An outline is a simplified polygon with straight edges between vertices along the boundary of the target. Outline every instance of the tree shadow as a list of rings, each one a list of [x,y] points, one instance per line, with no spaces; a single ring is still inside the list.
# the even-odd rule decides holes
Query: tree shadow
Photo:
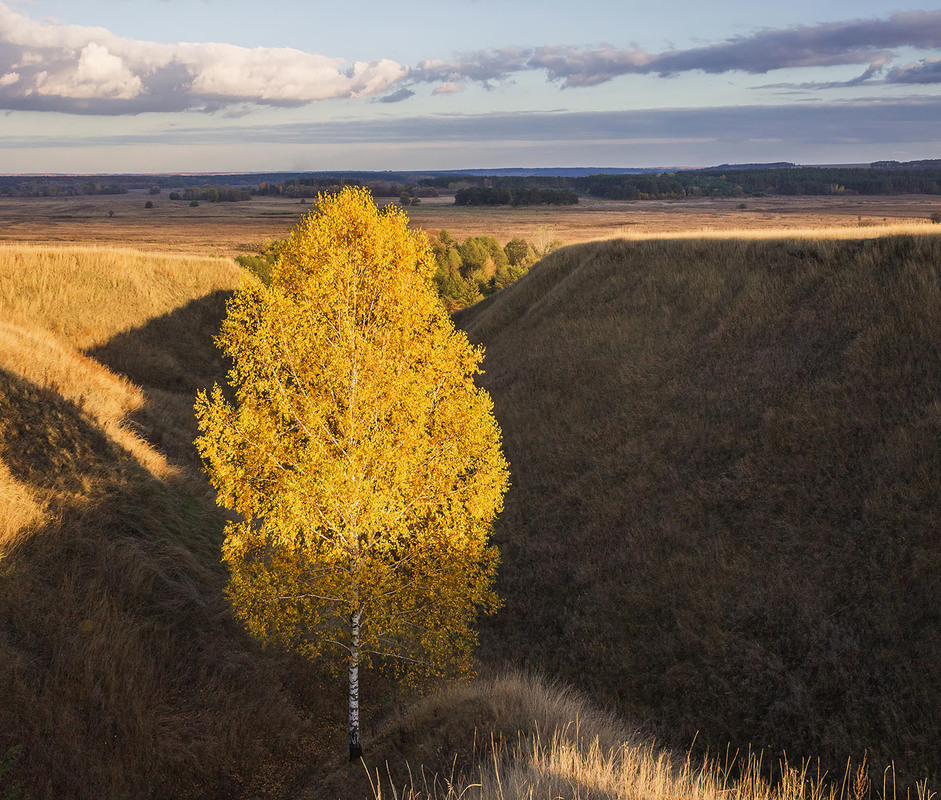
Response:
[[[76,796],[233,797],[252,768],[305,733],[306,726],[285,692],[285,663],[262,654],[233,618],[223,594],[225,572],[218,557],[223,521],[221,513],[179,485],[155,479],[131,454],[109,438],[77,404],[0,367],[0,458],[11,478],[45,500],[47,513],[0,555],[0,755],[15,746],[23,748],[12,775],[32,797]]]
[[[138,434],[175,463],[196,467],[199,463],[193,443],[197,433],[193,409],[196,392],[217,383],[224,384],[230,362],[213,343],[225,316],[225,307],[232,291],[217,290],[135,328],[116,335],[104,345],[89,349],[86,353],[113,371],[126,377],[142,389],[146,403],[129,417]]]

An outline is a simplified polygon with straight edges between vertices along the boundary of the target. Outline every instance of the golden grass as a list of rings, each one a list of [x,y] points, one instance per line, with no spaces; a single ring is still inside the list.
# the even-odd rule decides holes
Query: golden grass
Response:
[[[169,477],[173,472],[164,455],[141,438],[134,429],[131,416],[143,408],[145,400],[142,389],[81,352],[85,349],[108,343],[115,335],[135,329],[195,298],[235,285],[240,271],[230,261],[147,254],[125,249],[0,246],[0,366],[72,402],[118,445],[132,454],[155,477]],[[3,516],[8,539],[14,529],[40,521],[46,500],[6,479],[1,486],[9,512]]]
[[[57,247],[0,245],[0,314],[5,320],[43,329],[63,337],[76,349],[87,349],[104,344],[117,334],[142,325],[213,291],[231,289],[238,281],[240,271],[231,260],[155,254],[120,248]]]
[[[852,240],[901,235],[918,235],[941,236],[941,227],[924,220],[886,224],[873,223],[862,226],[854,224],[836,226],[828,225],[801,227],[767,226],[752,228],[705,228],[675,231],[640,230],[636,231],[620,231],[604,238],[634,241],[651,240],[701,240],[705,239],[766,240],[804,239],[821,240]]]
[[[628,734],[617,720],[569,689],[550,686],[531,676],[508,674],[466,686],[453,687],[423,701],[396,719],[375,740],[365,764],[342,767],[319,788],[320,796],[329,796],[337,783],[356,787],[345,795],[402,800],[519,800],[527,798],[593,798],[600,800],[869,800],[873,796],[892,799],[895,795],[889,770],[884,785],[873,787],[865,760],[856,765],[847,761],[842,770],[830,775],[806,761],[796,767],[784,761],[766,764],[761,754],[727,752],[720,757],[680,758],[635,734]],[[930,800],[935,796],[922,781],[909,797]]]
[[[2,561],[4,553],[15,545],[20,534],[36,525],[45,518],[46,504],[38,494],[12,476],[7,466],[0,461],[0,561]]]
[[[307,736],[315,750],[333,734],[329,715],[317,713],[321,728],[315,735],[300,708],[319,706],[318,675],[260,653],[232,619],[222,593],[226,577],[218,559],[223,518],[210,502],[207,484],[194,468],[192,388],[223,377],[225,369],[210,339],[221,321],[225,297],[241,273],[229,260],[170,257],[113,249],[0,247],[0,687],[0,755],[21,746],[21,755],[0,779],[0,795],[14,781],[32,797],[232,797],[248,775]],[[283,687],[306,685],[310,696],[296,703]]]

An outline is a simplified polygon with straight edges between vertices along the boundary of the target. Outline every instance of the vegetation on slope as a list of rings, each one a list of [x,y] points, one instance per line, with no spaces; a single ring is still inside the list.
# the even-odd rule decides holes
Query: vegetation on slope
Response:
[[[221,320],[223,295],[238,281],[239,271],[230,261],[157,257],[111,250],[0,248],[0,687],[0,755],[20,749],[0,779],[0,792],[17,783],[32,797],[231,797],[237,794],[245,775],[304,732],[306,724],[283,689],[289,667],[259,653],[233,620],[221,593],[226,576],[218,558],[223,518],[212,505],[203,480],[192,469],[192,402],[194,386],[221,376],[222,364],[210,341]]]
[[[512,287],[461,313],[462,325],[489,348],[484,379],[496,403],[514,483],[497,530],[506,608],[482,636],[485,661],[528,666],[570,682],[684,750],[695,737],[699,747],[770,746],[762,775],[785,749],[791,760],[820,755],[836,776],[867,748],[878,769],[892,760],[911,778],[938,777],[941,563],[936,548],[941,484],[941,240],[929,237],[894,237],[881,240],[610,242],[559,250]],[[255,650],[229,616],[218,552],[222,522],[193,469],[191,395],[225,369],[211,343],[238,271],[227,261],[168,259],[109,251],[0,248],[0,686],[0,794],[20,783],[32,796],[295,796],[304,778],[282,756],[304,736],[299,762],[316,763],[319,741],[343,739],[326,709],[297,709],[288,694],[317,699],[315,678]],[[368,743],[371,777],[430,796],[725,796],[794,800],[826,796],[792,772],[775,794],[751,769],[733,786],[720,768],[671,761],[574,696],[519,677],[455,688],[404,711]],[[362,796],[371,790],[344,765],[309,796]],[[852,773],[839,797],[865,797],[865,777]]]
[[[514,481],[495,535],[503,557],[500,584],[507,606],[481,635],[485,660],[529,667],[580,686],[599,702],[653,726],[660,739],[684,748],[696,737],[698,747],[767,746],[774,755],[819,757],[839,774],[847,756],[869,752],[872,764],[895,763],[909,778],[938,777],[941,693],[941,561],[936,544],[941,515],[941,238],[925,236],[848,241],[809,240],[608,242],[570,247],[553,254],[512,287],[458,314],[458,321],[487,351],[483,383],[494,398]]]
[[[514,237],[501,247],[493,236],[470,236],[459,242],[451,237],[447,230],[439,230],[427,236],[436,260],[435,284],[439,295],[448,311],[453,311],[474,303],[487,296],[506,287],[524,275],[538,259],[561,245],[557,240],[545,242],[540,248],[522,238]],[[265,241],[258,254],[244,254],[236,256],[236,262],[266,283],[270,283],[273,266],[289,240]]]
[[[302,798],[341,796],[441,800],[518,800],[522,798],[573,798],[667,800],[694,798],[713,800],[863,800],[893,796],[894,773],[887,771],[881,784],[873,786],[866,761],[847,763],[833,776],[817,770],[813,763],[765,762],[760,752],[720,753],[703,760],[676,756],[626,728],[615,716],[600,710],[578,691],[547,684],[535,677],[513,673],[447,688],[392,717],[373,742],[364,772],[362,765],[344,765]],[[933,795],[923,781],[910,796],[919,800],[929,800]]]

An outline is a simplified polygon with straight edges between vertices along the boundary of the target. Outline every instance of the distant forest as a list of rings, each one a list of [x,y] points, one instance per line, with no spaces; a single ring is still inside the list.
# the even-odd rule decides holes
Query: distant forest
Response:
[[[618,200],[648,200],[714,197],[737,197],[771,195],[864,195],[941,194],[941,161],[934,166],[914,169],[890,167],[787,167],[743,169],[717,169],[648,174],[601,174],[584,177],[566,177],[547,179],[539,177],[499,177],[468,179],[486,185],[486,189],[466,189],[458,192],[455,201],[464,196],[475,198],[464,204],[492,204],[495,196],[508,194],[510,199],[503,204],[513,204],[514,193],[552,191],[565,196],[588,196]]]
[[[864,167],[813,167],[785,164],[724,165],[707,169],[553,176],[549,170],[526,176],[453,172],[429,172],[267,173],[182,175],[0,176],[0,197],[57,197],[122,193],[145,190],[154,195],[171,189],[171,199],[197,199],[211,202],[242,201],[259,195],[312,199],[322,192],[333,192],[346,185],[367,186],[377,198],[393,198],[405,206],[418,204],[422,198],[453,194],[457,205],[567,205],[577,203],[580,195],[619,200],[634,200],[777,195],[860,195],[941,194],[941,159],[909,162],[879,161]]]
[[[474,186],[456,190],[454,201],[456,205],[573,205],[578,203],[578,195],[572,189],[562,189],[542,188],[537,186],[523,187],[503,187]],[[534,178],[522,180],[539,180]]]

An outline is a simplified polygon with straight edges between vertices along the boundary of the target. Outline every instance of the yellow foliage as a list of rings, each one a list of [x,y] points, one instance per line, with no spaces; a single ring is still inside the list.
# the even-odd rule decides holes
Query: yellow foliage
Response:
[[[310,657],[346,651],[351,617],[357,615],[362,656],[392,656],[384,665],[406,665],[409,679],[469,669],[476,615],[498,607],[492,587],[498,555],[488,539],[509,480],[490,397],[472,382],[482,356],[451,323],[433,288],[434,261],[423,234],[409,231],[405,215],[393,208],[378,211],[367,191],[347,188],[334,197],[321,196],[317,210],[300,223],[275,266],[270,287],[248,278],[232,299],[218,343],[235,362],[230,374],[233,403],[218,386],[197,398],[197,416],[202,434],[197,443],[221,503],[241,517],[228,525],[223,555],[231,571],[230,598],[250,630],[264,641],[295,647]]]

